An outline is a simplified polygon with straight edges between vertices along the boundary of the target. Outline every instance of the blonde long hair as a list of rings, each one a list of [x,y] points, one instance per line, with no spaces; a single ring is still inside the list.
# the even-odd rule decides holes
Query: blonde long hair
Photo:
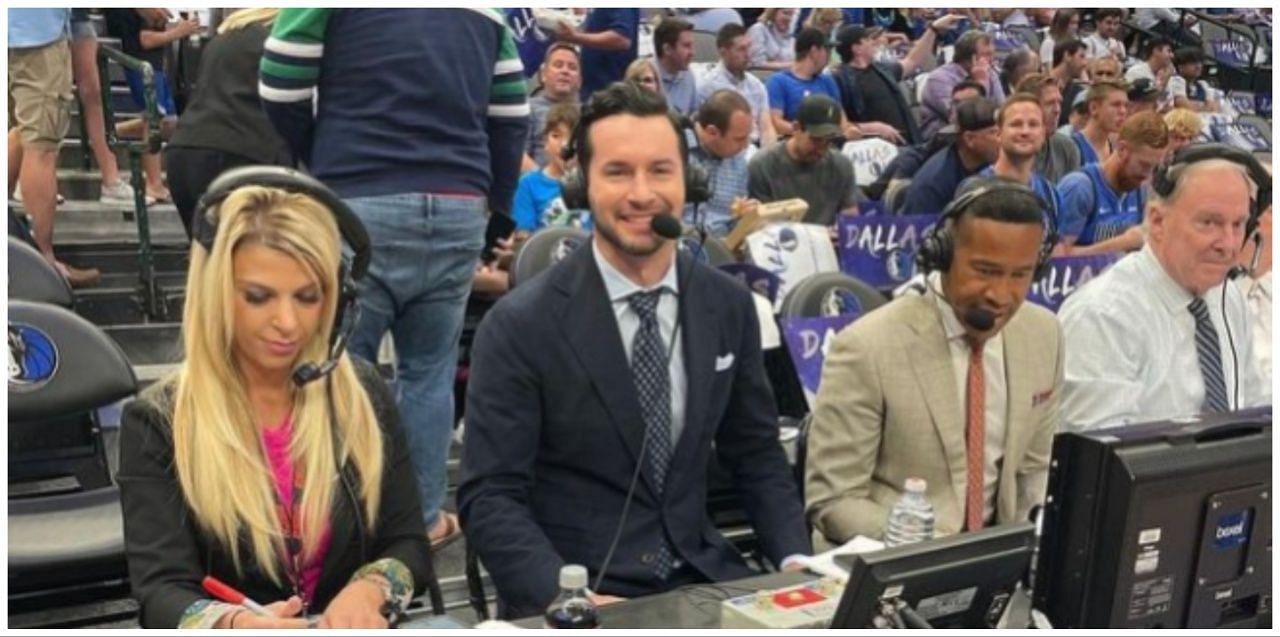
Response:
[[[176,373],[150,390],[150,397],[172,414],[175,468],[186,503],[194,512],[197,523],[229,549],[238,572],[244,567],[238,539],[248,538],[255,560],[278,585],[285,532],[277,513],[274,481],[243,377],[233,357],[235,295],[232,257],[239,246],[256,242],[296,258],[320,283],[323,291],[322,328],[301,348],[300,361],[325,359],[336,309],[341,242],[332,212],[310,197],[252,185],[233,191],[217,208],[218,228],[211,252],[193,242],[184,309],[183,339],[185,359]],[[347,355],[343,357],[329,379],[296,389],[293,399],[291,457],[304,476],[300,516],[304,559],[313,559],[323,529],[327,526],[338,480],[336,466],[350,458],[357,472],[369,530],[377,519],[383,464],[383,443],[372,406]],[[326,381],[332,383],[333,422],[342,445],[337,460],[326,398]]]
[[[221,34],[246,27],[252,24],[261,24],[269,27],[274,21],[280,10],[276,8],[247,8],[237,10],[225,17],[218,27],[217,33]]]

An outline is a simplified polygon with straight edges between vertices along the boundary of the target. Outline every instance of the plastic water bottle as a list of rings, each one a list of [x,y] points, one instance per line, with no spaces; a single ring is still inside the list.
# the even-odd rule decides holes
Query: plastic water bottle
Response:
[[[600,627],[598,611],[587,592],[588,570],[582,565],[566,565],[561,568],[559,576],[561,591],[559,595],[548,608],[544,616],[545,628],[558,629],[587,629]]]
[[[926,497],[927,483],[923,478],[908,478],[905,482],[904,491],[890,511],[884,535],[886,546],[890,547],[933,539],[935,517],[934,510]]]

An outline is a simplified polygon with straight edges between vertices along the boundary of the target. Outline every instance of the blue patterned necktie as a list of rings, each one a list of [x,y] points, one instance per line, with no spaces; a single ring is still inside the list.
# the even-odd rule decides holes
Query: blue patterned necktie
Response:
[[[634,293],[628,297],[629,306],[639,317],[640,325],[633,339],[631,369],[645,426],[646,452],[641,460],[658,488],[660,498],[673,453],[669,362],[656,316],[656,312],[662,289]],[[664,535],[651,565],[654,573],[660,580],[667,580],[673,569],[673,556]]]
[[[1198,359],[1204,386],[1204,401],[1201,408],[1207,413],[1225,412],[1230,409],[1225,386],[1218,335],[1210,317],[1206,304],[1203,299],[1197,297],[1187,306],[1195,320],[1195,336]]]

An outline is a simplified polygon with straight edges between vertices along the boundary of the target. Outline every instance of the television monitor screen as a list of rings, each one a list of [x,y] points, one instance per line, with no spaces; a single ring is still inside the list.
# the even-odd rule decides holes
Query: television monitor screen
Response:
[[[1035,528],[1030,522],[1020,522],[861,554],[837,556],[836,560],[850,570],[850,578],[832,621],[832,628],[862,629],[875,627],[874,622],[886,600],[902,600],[933,628],[993,628],[1002,616],[1017,583],[1027,573],[1035,544]]]
[[[1035,578],[1035,602],[1056,628],[1201,628],[1269,626],[1271,599],[1271,407],[1056,436]]]

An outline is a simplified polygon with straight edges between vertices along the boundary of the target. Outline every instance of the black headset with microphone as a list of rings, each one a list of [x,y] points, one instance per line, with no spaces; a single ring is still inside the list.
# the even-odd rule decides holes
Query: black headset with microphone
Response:
[[[231,169],[217,177],[198,201],[193,218],[193,240],[211,252],[217,234],[219,221],[214,215],[218,206],[234,191],[244,186],[258,186],[279,189],[313,198],[333,213],[342,238],[352,253],[350,258],[344,257],[339,269],[339,293],[327,359],[321,362],[304,362],[293,371],[292,379],[299,387],[323,377],[332,371],[345,351],[358,315],[357,295],[359,282],[367,272],[372,254],[369,237],[363,223],[337,194],[314,178],[291,168],[263,165]]]
[[[590,160],[590,144],[587,137],[591,126],[598,120],[617,113],[593,108],[593,102],[588,102],[583,108],[581,116],[569,142],[561,151],[561,157],[567,161],[578,156],[580,165],[568,170],[561,180],[563,201],[569,209],[590,210],[587,172],[583,168]],[[689,204],[701,204],[710,200],[712,193],[709,174],[702,166],[690,160],[689,146],[686,132],[690,127],[687,119],[669,113],[669,118],[678,138],[685,185],[685,202]],[[645,90],[636,86],[635,90]]]
[[[955,226],[966,211],[977,202],[989,196],[1002,193],[1028,197],[1044,214],[1044,230],[1033,276],[1035,280],[1040,280],[1048,273],[1053,250],[1059,240],[1057,220],[1049,205],[1030,188],[1022,184],[998,177],[983,179],[952,200],[943,210],[936,224],[922,235],[916,257],[917,267],[927,275],[935,271],[945,273],[951,269],[955,248]],[[995,317],[989,312],[980,308],[972,308],[961,318],[970,327],[981,332],[987,331],[994,325]]]
[[[1255,268],[1260,255],[1261,237],[1258,231],[1261,215],[1272,205],[1272,187],[1271,176],[1258,158],[1250,152],[1222,143],[1204,143],[1187,146],[1179,150],[1168,163],[1160,165],[1153,173],[1152,188],[1163,199],[1169,198],[1176,189],[1179,180],[1191,164],[1216,159],[1232,162],[1244,168],[1249,179],[1256,188],[1256,195],[1251,198],[1242,246],[1253,240],[1256,248],[1252,267],[1234,266],[1228,271],[1227,281],[1236,279]],[[1226,286],[1224,281],[1220,303],[1220,308],[1233,364],[1233,409],[1239,409],[1240,369],[1230,322],[1226,316]]]
[[[193,240],[211,253],[218,231],[219,219],[215,216],[219,206],[233,192],[241,187],[258,186],[304,195],[316,200],[334,215],[340,235],[351,252],[350,258],[344,255],[339,268],[339,293],[326,361],[301,363],[292,373],[291,378],[298,388],[319,379],[326,378],[326,397],[334,448],[336,471],[353,508],[358,532],[362,564],[368,561],[363,511],[347,471],[342,466],[337,452],[341,449],[331,382],[327,377],[336,367],[344,352],[358,317],[358,283],[368,271],[372,253],[369,236],[362,222],[339,196],[315,178],[293,169],[277,166],[262,165],[236,168],[224,172],[215,179],[198,201],[193,217]],[[301,546],[289,546],[291,552],[300,551]]]

